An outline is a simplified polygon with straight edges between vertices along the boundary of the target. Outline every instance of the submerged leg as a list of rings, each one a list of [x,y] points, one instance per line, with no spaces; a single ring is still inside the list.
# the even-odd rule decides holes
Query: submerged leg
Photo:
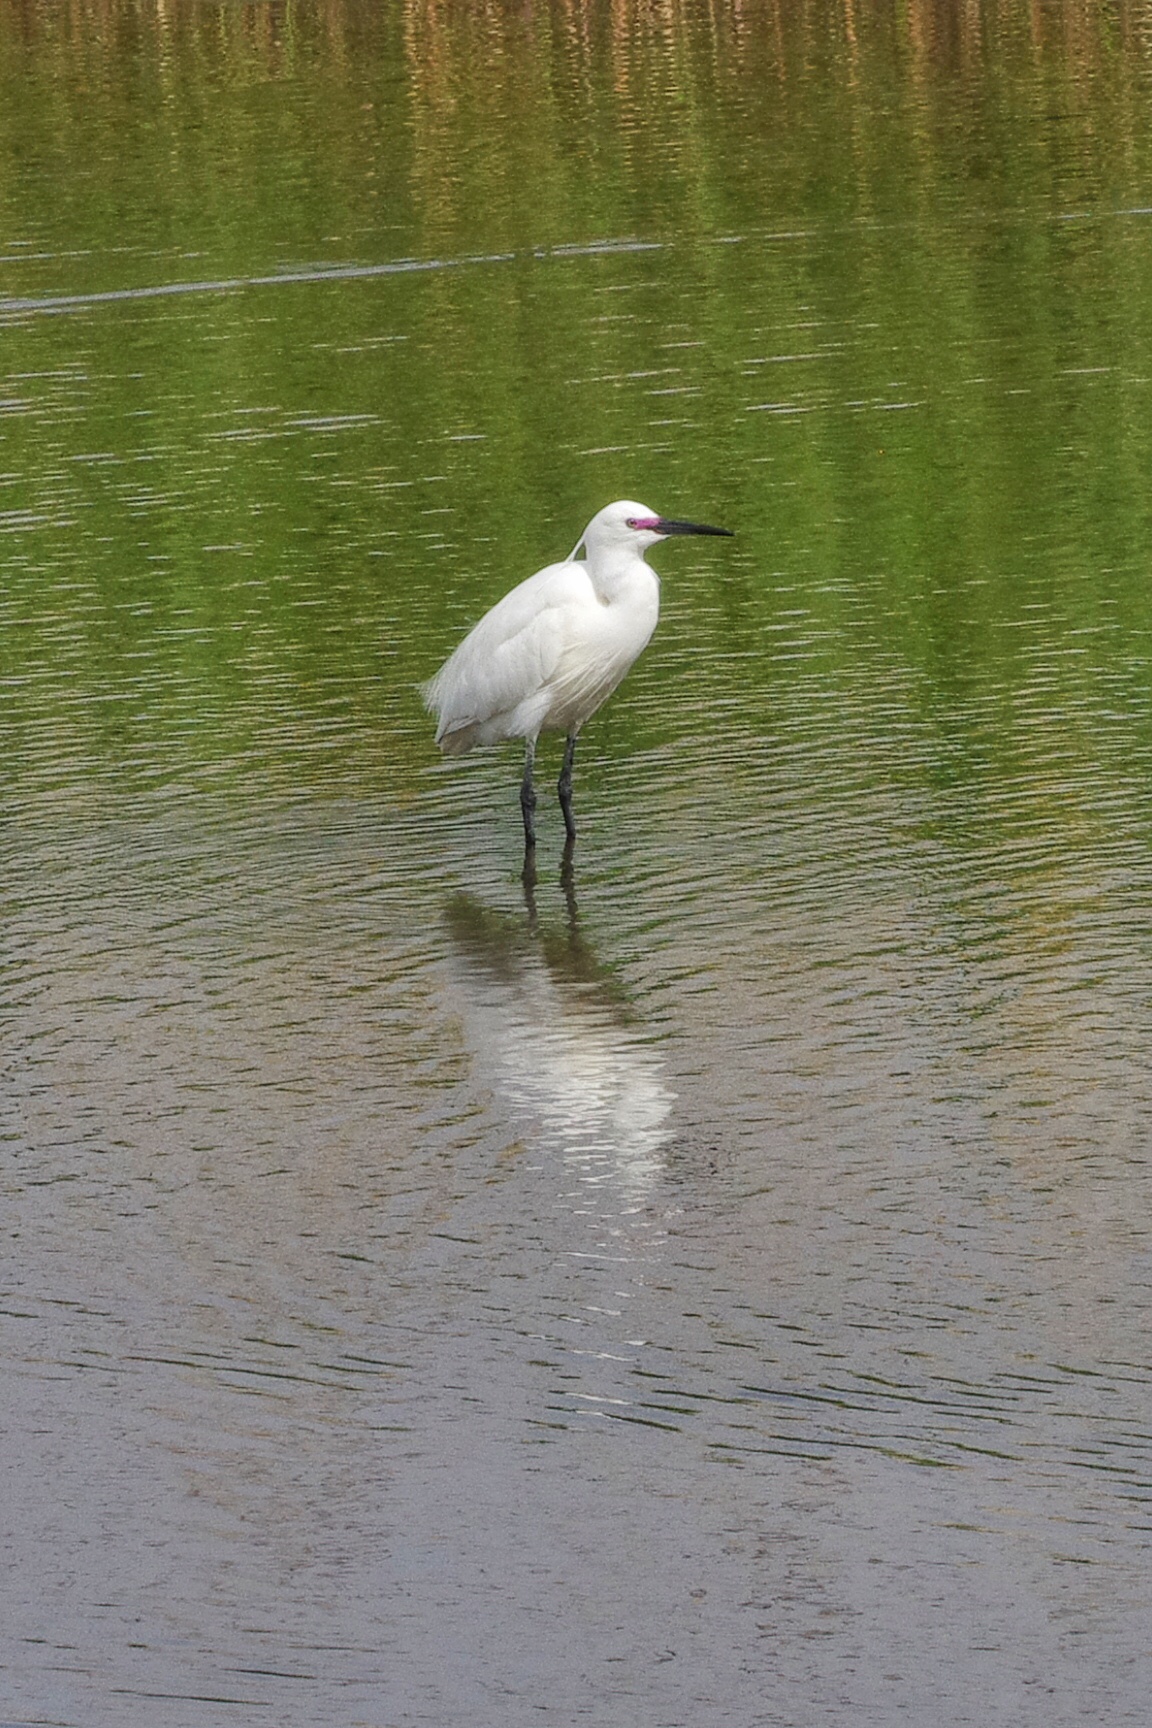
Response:
[[[574,854],[575,839],[569,838],[565,844],[562,855],[560,873],[560,883],[565,899],[568,916],[570,940],[574,943],[579,940],[579,919],[575,893]]]
[[[562,767],[558,783],[558,793],[564,819],[569,846],[576,840],[576,830],[572,810],[572,771],[577,735],[574,731],[567,736]]]
[[[523,818],[526,852],[534,849],[536,841],[534,821],[534,814],[537,800],[533,782],[533,771],[536,740],[530,737],[526,744],[526,757],[520,797]]]
[[[527,925],[530,934],[536,935],[538,927],[538,917],[535,894],[538,879],[536,867],[536,847],[526,845],[521,877],[521,882],[527,916]]]

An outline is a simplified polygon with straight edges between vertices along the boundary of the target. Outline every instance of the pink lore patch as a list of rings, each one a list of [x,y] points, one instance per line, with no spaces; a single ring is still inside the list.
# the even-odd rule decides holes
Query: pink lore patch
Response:
[[[660,518],[656,517],[627,518],[627,526],[634,530],[643,531],[658,530],[660,525]]]

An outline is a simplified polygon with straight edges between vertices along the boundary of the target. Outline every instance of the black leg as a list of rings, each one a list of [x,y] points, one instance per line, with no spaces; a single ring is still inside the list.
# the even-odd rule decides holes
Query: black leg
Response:
[[[526,852],[534,849],[536,842],[534,816],[537,801],[533,781],[533,772],[535,748],[535,739],[528,739],[526,747],[526,758],[520,796],[524,828]]]
[[[572,810],[572,770],[577,738],[577,733],[572,733],[567,736],[561,772],[558,783],[558,793],[564,819],[569,846],[576,840],[576,830]]]

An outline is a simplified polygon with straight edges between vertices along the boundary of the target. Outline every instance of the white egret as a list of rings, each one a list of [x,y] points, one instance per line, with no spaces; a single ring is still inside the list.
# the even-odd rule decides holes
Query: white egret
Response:
[[[644,550],[671,535],[731,535],[730,530],[664,518],[635,501],[622,500],[597,512],[566,561],[546,566],[514,588],[489,609],[423,690],[426,705],[438,715],[436,741],[448,755],[513,738],[526,739],[526,759],[520,795],[526,847],[535,846],[533,766],[537,739],[542,730],[564,731],[566,742],[558,790],[569,846],[577,834],[572,813],[572,768],[577,737],[582,726],[617,687],[651,637],[659,614],[659,580],[643,559]]]

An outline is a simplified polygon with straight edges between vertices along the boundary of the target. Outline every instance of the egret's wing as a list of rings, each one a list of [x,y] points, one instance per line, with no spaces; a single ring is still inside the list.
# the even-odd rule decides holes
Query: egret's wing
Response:
[[[424,689],[425,702],[439,715],[438,739],[447,749],[454,734],[462,749],[503,736],[515,736],[520,729],[512,718],[547,687],[559,664],[564,642],[564,616],[573,607],[586,607],[595,598],[581,564],[567,562],[547,567],[510,591],[483,617]]]

